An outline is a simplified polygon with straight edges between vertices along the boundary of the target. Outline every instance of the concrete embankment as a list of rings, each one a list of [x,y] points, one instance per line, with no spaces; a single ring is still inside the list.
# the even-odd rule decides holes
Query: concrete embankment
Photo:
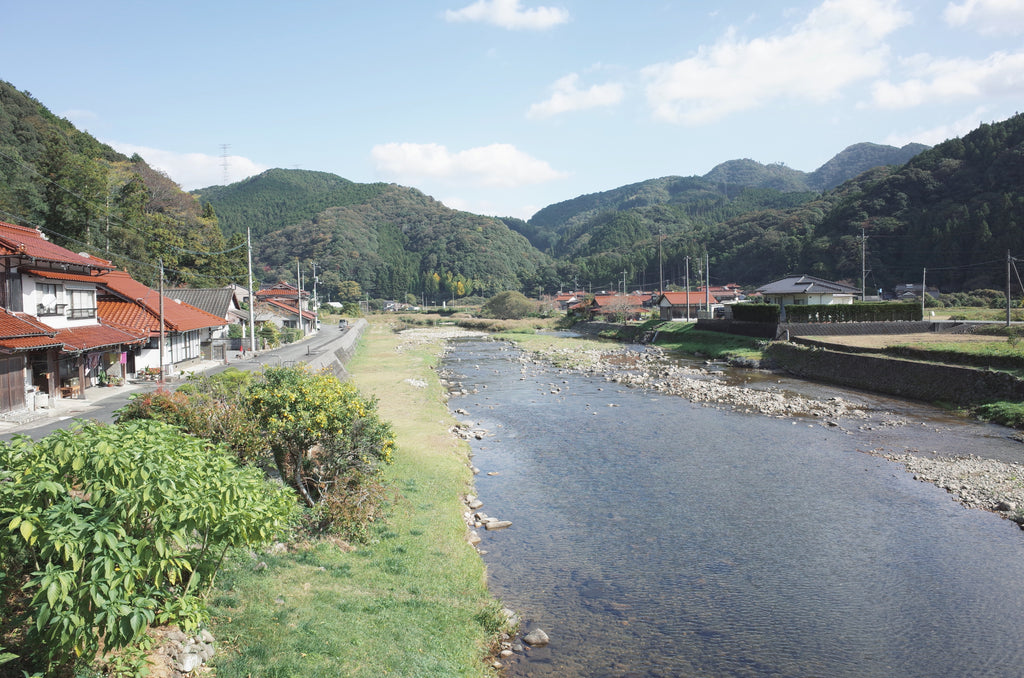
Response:
[[[361,317],[351,321],[348,328],[337,341],[333,342],[329,350],[310,356],[306,361],[312,369],[317,370],[327,368],[340,379],[346,379],[350,376],[345,367],[355,352],[359,340],[365,331],[368,325],[367,321]]]

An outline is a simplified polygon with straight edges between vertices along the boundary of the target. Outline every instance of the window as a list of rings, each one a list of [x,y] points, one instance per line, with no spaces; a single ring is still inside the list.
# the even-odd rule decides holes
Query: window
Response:
[[[56,284],[42,283],[36,283],[35,288],[37,307],[36,316],[50,316],[63,315],[65,310],[66,304],[62,303],[63,291],[62,286]]]
[[[96,294],[95,289],[89,289],[69,289],[70,309],[68,316],[71,319],[96,318]]]

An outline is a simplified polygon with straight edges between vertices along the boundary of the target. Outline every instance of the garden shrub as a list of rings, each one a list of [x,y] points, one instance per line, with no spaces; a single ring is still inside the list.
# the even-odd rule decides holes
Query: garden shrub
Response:
[[[203,376],[193,378],[173,392],[162,388],[155,391],[132,396],[127,404],[115,412],[115,421],[120,423],[136,419],[154,419],[180,427],[190,434],[226,444],[235,454],[241,464],[252,464],[269,453],[256,422],[244,408],[242,397],[246,385],[251,379],[251,373],[230,369],[212,377]]]
[[[28,668],[55,675],[77,661],[89,661],[99,652],[138,646],[150,624],[176,624],[190,632],[203,624],[206,612],[201,593],[210,586],[228,548],[235,546],[255,547],[271,540],[295,510],[291,491],[266,481],[259,469],[238,467],[225,447],[181,433],[178,429],[158,421],[140,420],[114,426],[87,424],[53,434],[37,442],[22,436],[0,446],[0,551],[5,576],[0,581],[4,602],[20,608],[4,618],[3,637],[20,627],[24,634],[22,654]]]
[[[362,397],[351,383],[341,381],[329,373],[314,373],[304,366],[267,368],[260,379],[251,385],[246,394],[245,407],[254,417],[284,479],[296,489],[311,508],[342,487],[358,488],[360,484],[377,478],[383,465],[390,463],[394,445],[392,427],[377,416],[375,400]]]

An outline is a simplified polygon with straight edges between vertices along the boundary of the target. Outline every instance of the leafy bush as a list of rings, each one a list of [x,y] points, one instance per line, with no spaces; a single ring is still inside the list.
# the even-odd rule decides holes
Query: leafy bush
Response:
[[[736,304],[732,306],[733,318],[738,321],[769,323],[778,323],[780,316],[780,308],[777,304],[756,303],[752,304],[746,303],[741,304]]]
[[[272,323],[267,322],[261,325],[256,332],[257,335],[264,343],[267,348],[279,346],[281,342],[281,338],[277,327]]]
[[[18,614],[4,620],[23,626],[25,649],[37,668],[52,675],[79,657],[89,661],[102,647],[104,652],[139,644],[149,624],[175,624],[193,631],[204,621],[205,608],[200,595],[212,582],[228,547],[255,546],[270,541],[295,508],[290,491],[266,481],[257,469],[238,468],[225,447],[186,435],[163,422],[140,420],[116,426],[89,424],[53,434],[36,443],[24,436],[0,447],[0,555],[7,576],[0,580],[4,600],[16,599],[21,588],[31,596]]]
[[[788,322],[796,323],[813,322],[868,322],[891,321],[918,321],[923,319],[919,303],[891,302],[859,302],[852,304],[844,304],[786,305],[785,312]]]
[[[289,484],[296,488],[308,506],[314,506],[343,487],[358,488],[363,481],[376,479],[383,464],[390,463],[394,445],[392,427],[377,416],[375,400],[362,397],[351,383],[342,382],[331,374],[311,372],[306,366],[269,368],[247,391],[245,401],[247,410],[254,416],[263,438],[272,451],[278,469]]]
[[[487,317],[501,319],[520,319],[537,312],[537,306],[536,302],[531,301],[520,292],[516,291],[505,291],[496,295],[482,305],[481,314]]]
[[[979,418],[999,424],[1019,429],[1024,429],[1024,403],[1001,401],[980,406],[976,409],[976,413]]]
[[[245,387],[252,379],[251,374],[232,368],[212,377],[202,376],[193,378],[174,392],[162,389],[132,396],[127,404],[115,412],[114,418],[117,423],[140,419],[153,419],[177,426],[194,435],[225,444],[233,451],[241,464],[250,464],[267,455],[268,448],[255,421],[245,409],[242,399]]]

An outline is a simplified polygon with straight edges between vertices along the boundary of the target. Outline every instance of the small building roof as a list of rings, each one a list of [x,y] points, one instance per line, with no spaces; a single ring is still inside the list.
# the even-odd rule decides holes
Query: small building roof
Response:
[[[70,352],[93,350],[129,344],[140,344],[150,340],[147,333],[100,324],[58,330],[56,336],[64,345],[64,350]]]
[[[85,254],[76,253],[47,240],[41,231],[0,221],[0,255],[19,255],[41,261],[75,265],[84,267],[109,270],[113,268],[112,262]]]
[[[55,338],[57,331],[52,328],[25,314],[14,313],[0,306],[0,351],[8,353],[60,347],[63,343]]]
[[[757,291],[767,295],[819,294],[860,294],[861,290],[845,284],[826,280],[808,275],[796,275],[774,281],[758,288]]]
[[[165,289],[165,297],[182,301],[216,316],[227,319],[230,311],[233,307],[234,290],[227,287],[222,288],[175,288]]]

